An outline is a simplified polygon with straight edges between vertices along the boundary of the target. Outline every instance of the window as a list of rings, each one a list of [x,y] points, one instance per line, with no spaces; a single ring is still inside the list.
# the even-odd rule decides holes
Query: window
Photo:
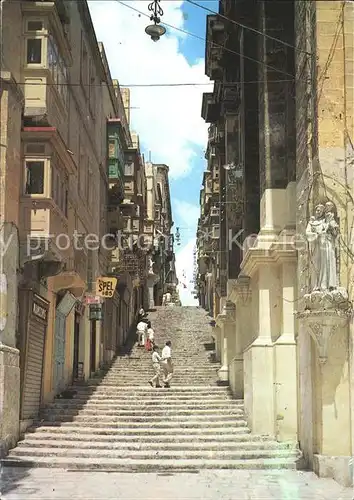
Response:
[[[126,163],[125,166],[125,175],[128,176],[133,176],[134,174],[134,163],[132,162],[130,163]]]
[[[42,39],[40,38],[35,38],[33,39],[27,39],[27,64],[41,64],[42,62]]]
[[[96,96],[96,87],[95,74],[95,70],[94,65],[92,61],[90,61],[89,68],[89,86],[88,91],[90,108],[93,118],[95,118]]]
[[[81,46],[81,63],[80,74],[81,82],[83,85],[87,85],[89,77],[88,75],[89,71],[89,67],[88,54],[84,40],[83,35],[82,33]],[[85,88],[86,93],[88,94],[88,89]]]
[[[27,160],[25,166],[26,164],[26,179],[25,194],[31,194],[29,195],[38,194],[44,194],[44,180],[45,168],[44,161]]]
[[[56,87],[58,92],[62,99],[65,106],[67,106],[68,102],[68,71],[64,60],[61,56],[57,45],[53,36],[49,36],[48,40],[47,51],[47,66],[51,74],[52,81]]]
[[[62,172],[59,166],[60,160],[56,157],[51,163],[52,169],[51,174],[52,180],[52,184],[51,195],[53,200],[62,213],[67,217],[68,213],[68,184],[66,176]]]
[[[109,158],[116,158],[116,143],[115,139],[109,139]]]
[[[83,146],[80,146],[80,155],[79,174],[78,178],[79,186],[79,190],[81,197],[84,197],[85,193],[86,177],[86,156],[83,149]]]
[[[87,183],[86,190],[87,188],[86,195],[86,199],[89,207],[92,211],[93,197],[93,171],[90,162],[88,162],[88,174]]]

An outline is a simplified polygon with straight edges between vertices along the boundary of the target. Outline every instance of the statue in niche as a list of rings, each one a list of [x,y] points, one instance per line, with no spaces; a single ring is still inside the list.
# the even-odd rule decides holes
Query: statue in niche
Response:
[[[308,223],[306,231],[306,235],[309,245],[310,267],[311,272],[310,285],[312,291],[323,291],[327,290],[331,291],[337,289],[337,272],[336,249],[336,241],[339,234],[339,226],[335,218],[335,208],[333,202],[328,202],[324,205],[320,204],[315,207],[315,215],[311,217]]]

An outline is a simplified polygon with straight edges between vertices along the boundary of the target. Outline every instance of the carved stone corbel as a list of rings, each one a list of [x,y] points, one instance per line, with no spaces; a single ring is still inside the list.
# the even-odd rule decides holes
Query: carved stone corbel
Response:
[[[348,325],[351,314],[351,310],[345,311],[332,310],[312,311],[307,310],[302,313],[298,314],[298,318],[304,322],[304,325],[313,339],[316,345],[319,357],[319,361],[322,365],[326,363],[328,359],[328,352],[331,339],[338,329],[344,328]]]

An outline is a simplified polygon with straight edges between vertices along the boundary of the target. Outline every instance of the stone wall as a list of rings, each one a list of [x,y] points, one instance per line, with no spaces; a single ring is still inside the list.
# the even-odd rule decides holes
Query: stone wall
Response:
[[[349,291],[349,297],[353,299],[352,284],[353,269],[352,238],[353,200],[353,170],[351,164],[353,153],[352,139],[353,135],[353,5],[332,1],[299,1],[295,3],[296,48],[297,144],[297,232],[303,241],[306,226],[316,204],[331,201],[336,205],[340,225],[339,260],[340,277],[339,285]],[[335,478],[344,484],[351,484],[349,461],[353,451],[351,393],[353,385],[350,381],[352,358],[349,327],[344,327],[334,333],[329,341],[326,359],[320,364],[318,344],[310,337],[311,333],[305,322],[298,321],[298,364],[300,444],[308,465],[316,470],[318,474]],[[308,292],[310,260],[306,245],[298,246],[298,284],[297,311],[303,311],[303,295]],[[320,339],[327,335],[326,319],[319,316]],[[337,437],[338,429],[346,427],[347,431],[346,446]]]

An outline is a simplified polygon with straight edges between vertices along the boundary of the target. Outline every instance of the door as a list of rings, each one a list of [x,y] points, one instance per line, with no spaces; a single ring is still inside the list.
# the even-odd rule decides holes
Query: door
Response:
[[[66,334],[66,319],[78,300],[70,293],[66,292],[62,298],[58,297],[58,303],[56,308],[55,323],[54,361],[54,373],[53,388],[56,394],[60,393],[65,387],[65,356]]]
[[[35,418],[38,414],[41,402],[42,372],[43,368],[44,348],[46,329],[46,325],[32,318],[29,322],[26,367],[24,382],[21,419],[25,420]]]
[[[81,316],[77,313],[75,313],[74,337],[73,361],[73,380],[78,380],[79,376],[79,344],[80,326],[80,322]]]
[[[57,395],[64,387],[65,352],[66,323],[66,316],[61,312],[57,308],[56,312],[55,325],[55,352],[54,375],[54,389]]]
[[[96,321],[91,321],[91,338],[90,347],[91,352],[90,354],[91,368],[91,373],[94,373],[96,370]]]

